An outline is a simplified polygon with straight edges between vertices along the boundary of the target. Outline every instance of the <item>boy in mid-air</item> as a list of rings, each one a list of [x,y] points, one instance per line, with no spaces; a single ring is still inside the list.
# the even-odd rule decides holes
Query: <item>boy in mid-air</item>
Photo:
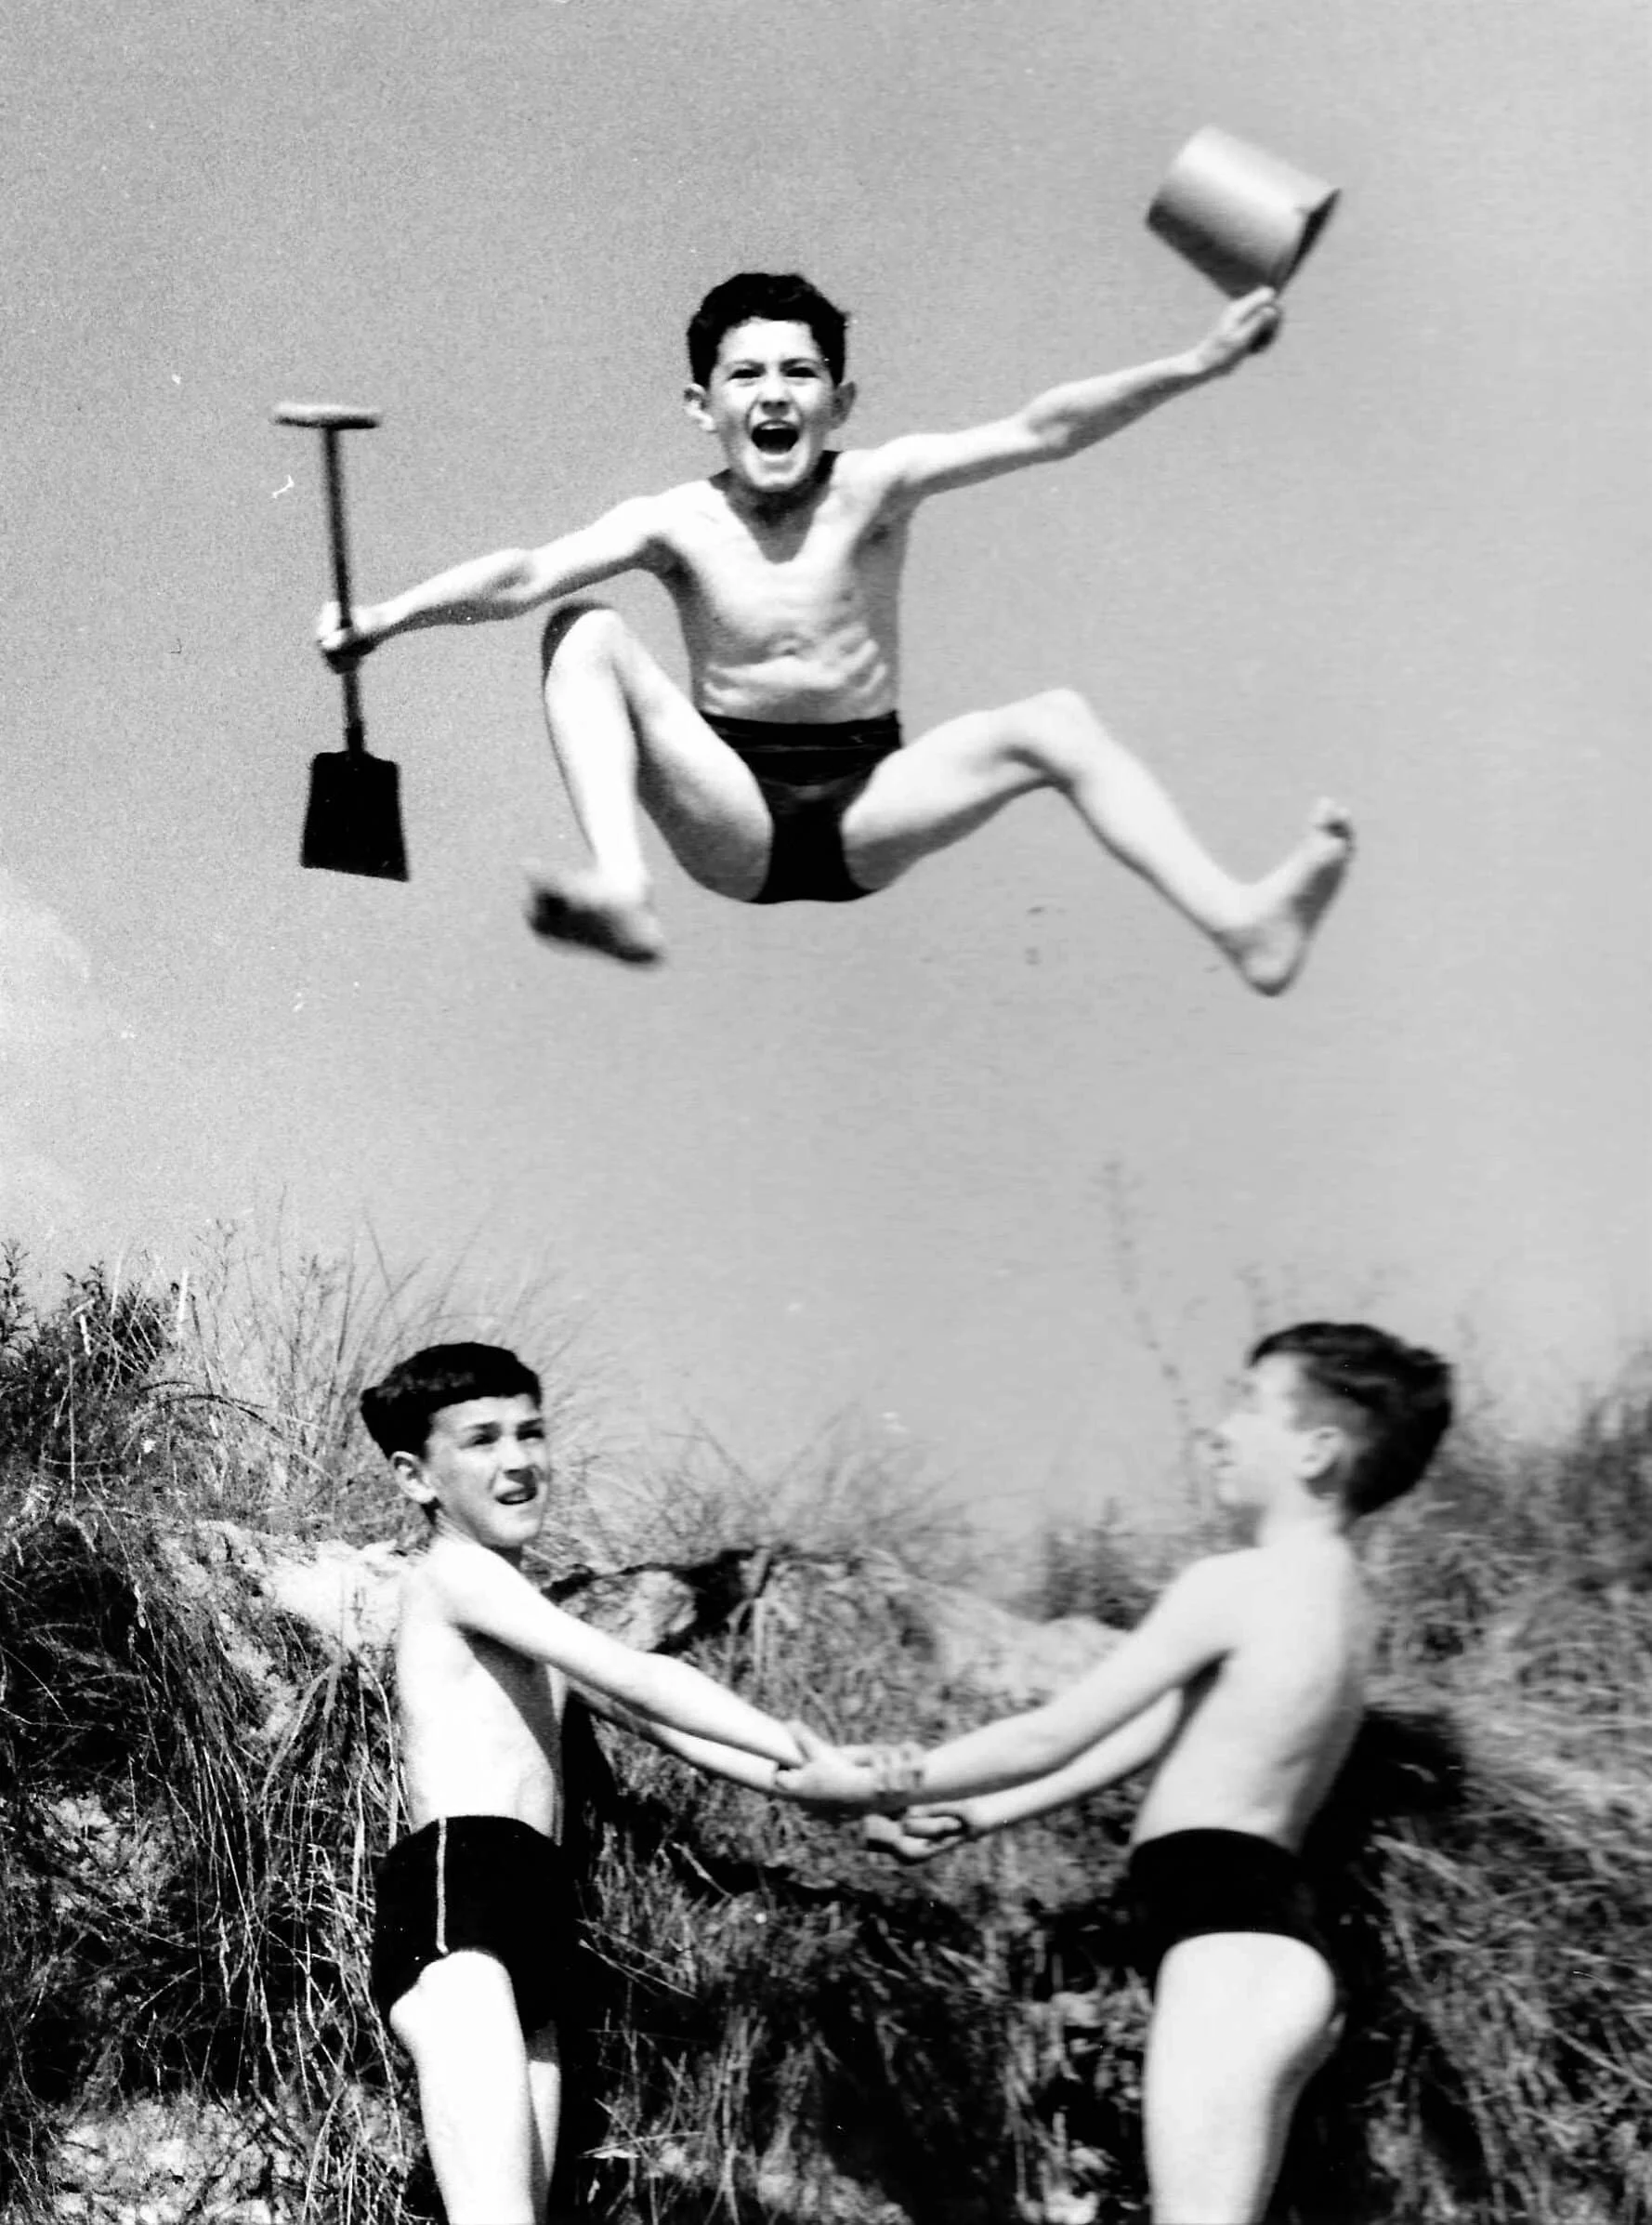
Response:
[[[362,1395],[363,1418],[405,1493],[430,1519],[430,1543],[405,1573],[395,1658],[406,1808],[412,1828],[380,1864],[372,1955],[373,1997],[416,2065],[423,2126],[450,2225],[536,2225],[544,2217],[561,2099],[555,2016],[570,1981],[574,1881],[563,1852],[562,1722],[569,1693],[700,1766],[759,1790],[773,1791],[777,1765],[803,1758],[790,1731],[682,1661],[636,1651],[561,1611],[542,1596],[520,1567],[546,1516],[548,1465],[539,1378],[511,1353],[487,1345],[454,1343],[416,1352]]]
[[[1306,1323],[1267,1336],[1254,1348],[1234,1409],[1213,1434],[1217,1496],[1251,1531],[1246,1548],[1203,1559],[1183,1573],[1116,1651],[1056,1699],[932,1748],[908,1776],[913,1804],[897,1823],[873,1818],[867,1835],[910,1861],[1046,1811],[1152,1765],[1134,1829],[1127,1878],[1142,1971],[1154,1992],[1143,2086],[1146,2147],[1154,2218],[1162,2225],[1247,2225],[1264,2216],[1297,2098],[1334,2044],[1340,2022],[1339,1983],[1298,1856],[1306,1831],[1346,1757],[1361,1716],[1372,1618],[1349,1534],[1357,1521],[1413,1487],[1450,1420],[1449,1371],[1440,1359],[1366,1325]],[[849,1800],[858,1762],[849,1752],[823,1752],[779,1782],[796,1797]],[[861,1806],[886,1805],[863,1789]]]
[[[394,636],[424,626],[512,618],[635,570],[653,574],[675,600],[688,659],[687,696],[611,608],[577,599],[552,614],[544,636],[544,704],[551,737],[591,859],[580,870],[538,873],[528,911],[537,932],[644,965],[663,954],[638,827],[639,800],[688,875],[712,891],[743,902],[846,901],[884,889],[922,858],[969,835],[1016,797],[1048,787],[1065,797],[1104,847],[1144,877],[1265,994],[1288,987],[1352,857],[1352,830],[1341,810],[1322,802],[1299,845],[1261,881],[1239,882],[1204,851],[1159,783],[1067,688],[951,719],[905,745],[898,722],[898,595],[911,520],[924,499],[1089,448],[1167,402],[1233,371],[1279,321],[1276,296],[1264,289],[1230,306],[1201,342],[1180,355],[1051,388],[1011,415],[967,430],[899,437],[872,449],[832,449],[856,398],[846,374],[846,318],[800,276],[743,273],[712,290],[688,326],[688,417],[719,443],[724,467],[711,477],[619,505],[593,523],[532,550],[512,549],[460,565],[380,604],[322,610],[318,641],[329,662],[343,667]]]

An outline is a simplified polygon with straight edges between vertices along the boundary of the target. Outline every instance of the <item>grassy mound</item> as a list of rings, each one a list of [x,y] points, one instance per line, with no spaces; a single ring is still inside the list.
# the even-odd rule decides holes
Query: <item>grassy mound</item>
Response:
[[[384,1359],[338,1312],[407,1343],[406,1312],[361,1311],[347,1276],[307,1278],[315,1303],[282,1395],[231,1376],[189,1296],[87,1276],[36,1313],[14,1261],[0,1298],[0,2213],[18,2223],[115,2216],[142,2193],[157,2217],[394,2225],[426,2211],[407,2079],[363,1997],[370,1863],[396,1830],[389,1701],[373,1660],[344,1661],[192,1547],[202,1519],[227,1515],[291,1535],[382,1536],[385,1501],[331,1385]],[[1372,1539],[1373,1573],[1392,1610],[1381,1694],[1313,1851],[1356,1995],[1349,2039],[1304,2107],[1278,2213],[1295,2218],[1625,2225],[1652,2216],[1652,1916],[1645,1893],[1652,1678],[1652,1398],[1632,1380],[1549,1446],[1508,1445],[1488,1425],[1463,1431],[1436,1486]],[[595,2216],[662,2225],[709,2218],[965,2225],[1027,2215],[1143,2217],[1136,2080],[1145,2008],[1110,1908],[1129,1801],[1115,1795],[911,1873],[628,1741],[589,1742],[581,1765],[590,1827],[591,1949],[572,2054],[569,2187]],[[898,1579],[903,1533],[934,1571],[936,1510],[847,1443],[756,1492],[709,1462],[631,1515],[632,1545],[582,1515],[544,1573],[562,1597],[583,1596],[577,1568],[670,1551],[694,1563],[683,1643],[714,1673],[835,1733],[939,1734],[995,1705],[944,1677]],[[1143,1589],[1128,1535],[1110,1521],[1053,1553],[1040,1610],[1116,1612]],[[577,1415],[562,1416],[576,1516],[588,1446]],[[132,2125],[147,2126],[148,2181],[116,2152]]]

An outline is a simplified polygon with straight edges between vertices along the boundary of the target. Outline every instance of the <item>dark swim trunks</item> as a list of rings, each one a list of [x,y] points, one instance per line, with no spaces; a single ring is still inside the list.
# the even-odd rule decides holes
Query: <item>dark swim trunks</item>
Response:
[[[801,900],[833,902],[856,901],[871,893],[852,881],[844,856],[840,823],[878,763],[902,745],[899,720],[894,713],[865,720],[800,725],[702,714],[715,732],[739,755],[756,777],[770,816],[772,830],[770,861],[764,885],[753,901],[762,904]]]
[[[396,1843],[378,1864],[371,1955],[371,1994],[382,2016],[387,2014],[430,1963],[458,1950],[480,1950],[499,1960],[511,1979],[522,2031],[530,2035],[549,2021],[567,1985],[578,1942],[574,1868],[561,1848],[539,1832],[515,1819],[488,1815],[461,1815],[439,1819]]]
[[[1160,1963],[1173,1946],[1189,1938],[1226,1932],[1267,1933],[1299,1940],[1318,1952],[1336,1975],[1336,1965],[1318,1924],[1313,1898],[1299,1856],[1276,1843],[1252,1834],[1218,1829],[1196,1829],[1171,1833],[1141,1842],[1131,1850],[1127,1873],[1137,1966],[1150,1985],[1156,1984]]]

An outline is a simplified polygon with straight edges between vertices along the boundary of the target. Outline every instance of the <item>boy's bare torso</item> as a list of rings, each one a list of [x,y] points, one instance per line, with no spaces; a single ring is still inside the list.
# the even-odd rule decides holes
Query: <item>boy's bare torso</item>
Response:
[[[1133,1836],[1136,1842],[1187,1829],[1225,1829],[1252,1834],[1297,1849],[1349,1750],[1359,1723],[1370,1639],[1370,1612],[1352,1551],[1344,1540],[1318,1540],[1259,1547],[1222,1557],[1221,1569],[1237,1619],[1235,1639],[1221,1661],[1187,1688],[1179,1722],[1141,1805]]]
[[[864,719],[896,709],[899,680],[898,594],[911,507],[894,503],[875,450],[828,454],[816,483],[800,497],[770,512],[731,492],[728,474],[679,486],[650,500],[649,567],[670,592],[677,612],[690,668],[690,694],[700,709],[725,716],[799,724]]]
[[[444,1604],[439,1581],[441,1555],[455,1548],[438,1539],[403,1576],[396,1659],[405,1790],[411,1828],[417,1829],[441,1815],[484,1814],[512,1817],[558,1841],[562,1826],[561,1718],[566,1702],[566,1681],[557,1670],[455,1624]]]

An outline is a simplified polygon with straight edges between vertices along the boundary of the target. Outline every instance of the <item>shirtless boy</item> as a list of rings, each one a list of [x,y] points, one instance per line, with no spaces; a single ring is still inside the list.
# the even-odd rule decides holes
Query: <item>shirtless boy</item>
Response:
[[[1305,1833],[1348,1752],[1360,1718],[1372,1619],[1349,1534],[1356,1521],[1414,1486],[1450,1420],[1449,1371],[1440,1359],[1365,1325],[1305,1323],[1268,1336],[1255,1347],[1232,1412],[1213,1434],[1217,1496],[1250,1530],[1249,1547],[1202,1560],[1184,1573],[1117,1650],[1061,1696],[931,1749],[912,1774],[915,1803],[896,1824],[874,1818],[867,1833],[910,1861],[1039,1814],[1155,1764],[1133,1832],[1128,1880],[1141,1967],[1154,1995],[1144,2078],[1145,2143],[1155,2218],[1161,2225],[1246,2225],[1264,2217],[1297,2098],[1334,2045],[1340,2023],[1339,1983],[1298,1857]],[[794,1795],[847,1799],[856,1763],[843,1751],[780,1776]]]
[[[800,276],[744,272],[712,290],[689,324],[688,418],[720,445],[724,467],[710,477],[621,504],[592,523],[531,550],[510,549],[460,565],[382,603],[321,612],[319,647],[338,667],[416,627],[509,619],[635,570],[653,574],[674,599],[687,651],[690,690],[685,696],[619,614],[589,599],[565,603],[544,628],[543,667],[548,729],[591,859],[573,872],[537,872],[528,914],[538,933],[647,965],[664,952],[638,830],[639,801],[687,873],[711,891],[746,902],[846,902],[885,889],[922,858],[971,834],[1016,798],[1046,787],[1063,796],[1103,846],[1156,889],[1264,994],[1288,987],[1352,857],[1352,831],[1342,810],[1321,802],[1299,845],[1262,880],[1239,882],[1209,857],[1158,782],[1069,688],[951,719],[904,746],[898,721],[898,594],[911,517],[925,498],[1087,449],[1169,401],[1232,372],[1279,321],[1276,296],[1264,289],[1232,305],[1197,346],[1160,361],[1051,388],[1008,416],[967,430],[901,437],[872,449],[832,449],[856,398],[845,369],[846,317]]]
[[[372,1957],[373,1997],[415,2063],[424,2128],[450,2225],[541,2225],[554,2161],[561,2092],[555,2018],[569,1983],[573,1883],[563,1851],[562,1717],[569,1693],[700,1766],[763,1791],[773,1790],[777,1765],[803,1758],[790,1731],[682,1661],[634,1650],[561,1611],[542,1596],[520,1567],[546,1516],[548,1465],[539,1378],[511,1353],[482,1344],[453,1344],[419,1350],[362,1395],[363,1418],[405,1493],[430,1519],[430,1544],[405,1573],[395,1660],[409,1833],[380,1864]]]

